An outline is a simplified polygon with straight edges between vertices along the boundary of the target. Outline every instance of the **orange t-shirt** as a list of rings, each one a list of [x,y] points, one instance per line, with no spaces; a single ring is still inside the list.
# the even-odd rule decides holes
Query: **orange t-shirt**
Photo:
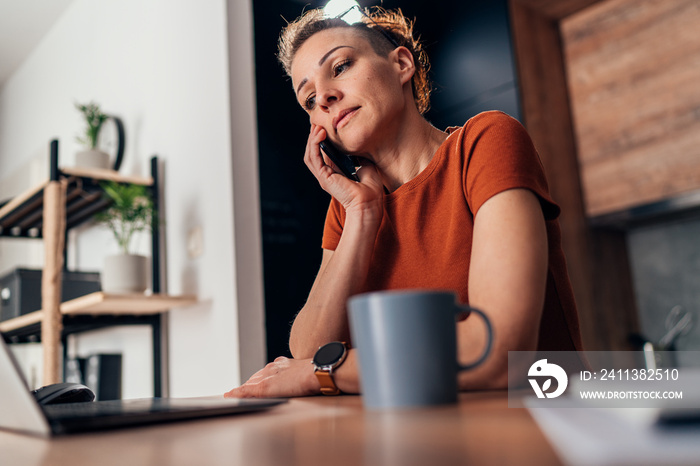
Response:
[[[461,303],[469,303],[468,282],[475,213],[489,198],[508,189],[523,188],[531,190],[540,199],[546,222],[549,250],[549,262],[545,302],[540,329],[538,351],[573,351],[582,349],[578,317],[561,243],[561,234],[557,218],[561,210],[550,197],[543,168],[529,135],[518,121],[501,112],[492,111],[480,114],[470,119],[462,128],[449,128],[450,135],[438,149],[428,166],[417,176],[385,197],[385,211],[377,236],[368,276],[361,292],[394,289],[445,289],[455,291]],[[332,198],[326,220],[322,244],[323,249],[335,250],[340,240],[345,219],[344,208]]]

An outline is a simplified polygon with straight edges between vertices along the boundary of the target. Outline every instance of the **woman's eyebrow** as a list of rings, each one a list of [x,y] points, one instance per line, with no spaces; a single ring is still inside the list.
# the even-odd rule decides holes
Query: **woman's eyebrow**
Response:
[[[321,66],[328,58],[332,53],[341,48],[354,48],[348,45],[341,45],[335,47],[330,50],[325,54],[321,58],[318,63],[318,66]]]
[[[332,53],[341,48],[354,48],[354,47],[347,45],[341,45],[333,48],[324,54],[321,58],[318,63],[318,66],[321,66],[328,58]],[[303,86],[308,82],[308,78],[304,78],[300,83],[298,87],[297,88],[296,92],[298,95],[300,91]]]

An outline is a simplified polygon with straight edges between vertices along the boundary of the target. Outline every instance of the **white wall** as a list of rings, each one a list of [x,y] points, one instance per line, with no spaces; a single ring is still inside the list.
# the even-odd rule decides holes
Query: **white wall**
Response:
[[[170,396],[191,396],[220,393],[236,385],[264,360],[258,200],[257,190],[251,6],[247,1],[135,0],[75,0],[35,50],[0,90],[0,179],[21,169],[33,160],[45,158],[50,138],[60,139],[59,165],[72,165],[75,152],[80,148],[74,140],[82,124],[73,102],[97,101],[105,112],[120,116],[124,123],[127,143],[122,173],[149,175],[149,158],[156,153],[162,161],[164,176],[165,245],[167,289],[171,294],[197,294],[200,304],[170,311],[168,328]],[[89,270],[100,268],[104,255],[117,249],[106,232],[94,228],[83,228],[71,236],[70,267]],[[125,368],[125,384],[136,384],[124,393],[148,397],[151,384],[143,370]],[[196,257],[187,256],[187,235],[199,229],[202,234],[202,254]],[[143,346],[124,337],[123,331],[112,341],[121,341],[125,352]],[[238,294],[236,268],[247,274],[245,290]],[[243,218],[234,231],[234,193],[241,198],[236,204],[236,218]],[[233,164],[242,169],[235,177],[246,181],[234,184]],[[239,334],[245,335],[243,362]],[[0,255],[0,269],[11,267]],[[236,22],[236,28],[227,29],[228,18]],[[89,345],[87,337],[79,346],[83,352]],[[229,40],[232,64],[229,71]],[[139,247],[148,250],[147,240]],[[232,149],[232,130],[236,141]]]

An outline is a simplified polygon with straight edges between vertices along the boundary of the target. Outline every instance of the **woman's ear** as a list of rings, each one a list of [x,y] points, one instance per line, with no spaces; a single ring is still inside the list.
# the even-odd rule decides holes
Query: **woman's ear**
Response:
[[[415,73],[415,63],[410,50],[403,46],[400,46],[393,50],[391,54],[400,76],[402,85],[410,81]]]

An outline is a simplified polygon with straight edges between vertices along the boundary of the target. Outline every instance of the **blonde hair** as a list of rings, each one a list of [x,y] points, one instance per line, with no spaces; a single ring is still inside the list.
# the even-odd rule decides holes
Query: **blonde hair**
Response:
[[[428,78],[428,73],[430,66],[427,55],[419,38],[415,38],[413,34],[413,22],[405,17],[400,9],[392,11],[379,7],[375,7],[370,10],[364,10],[367,16],[363,16],[362,22],[350,25],[341,19],[325,17],[322,9],[313,9],[308,11],[294,21],[288,24],[281,32],[278,43],[278,58],[288,76],[291,76],[291,66],[294,58],[299,49],[312,35],[323,30],[340,27],[353,28],[366,38],[376,53],[384,57],[396,47],[384,34],[389,36],[400,46],[406,47],[412,54],[415,64],[416,70],[412,78],[412,86],[414,99],[419,112],[423,115],[429,108],[432,88]]]

